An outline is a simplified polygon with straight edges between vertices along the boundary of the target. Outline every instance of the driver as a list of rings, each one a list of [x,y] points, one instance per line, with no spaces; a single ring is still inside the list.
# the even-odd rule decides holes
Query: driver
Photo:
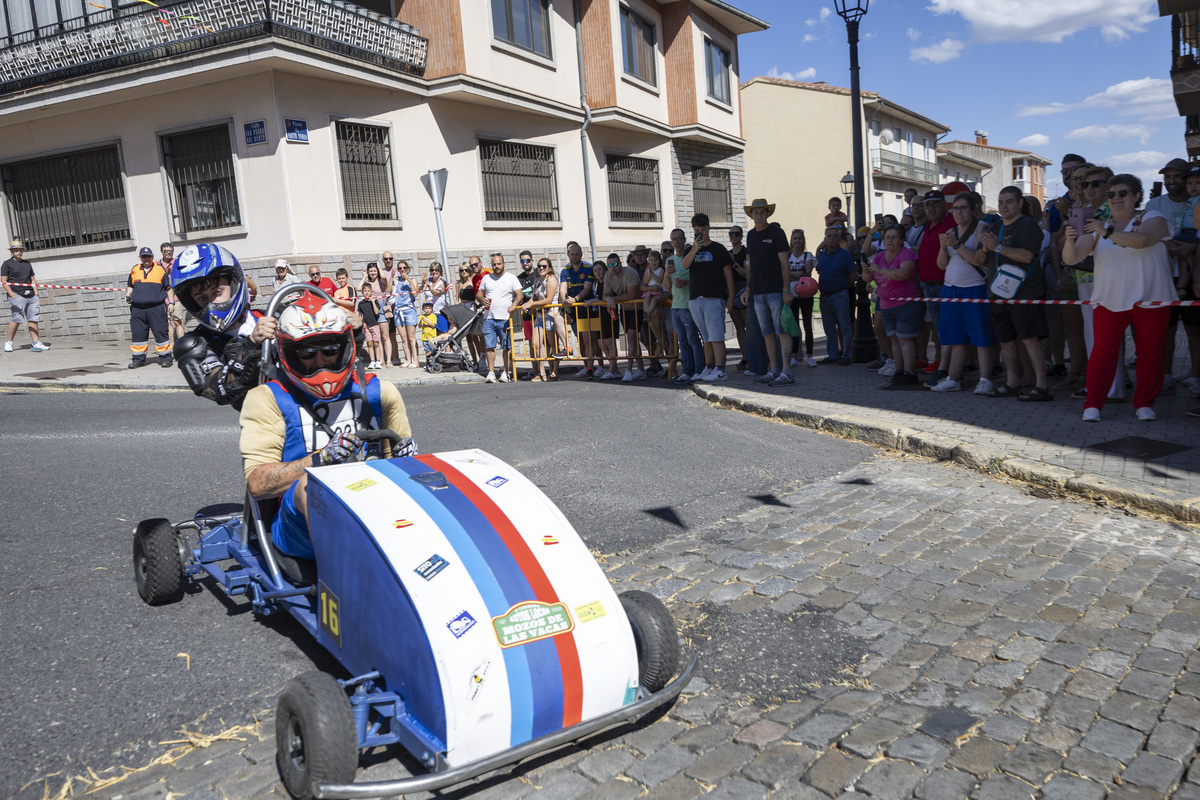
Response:
[[[390,429],[406,439],[401,452],[392,453],[384,442],[384,457],[415,455],[405,405],[395,385],[355,370],[356,348],[352,326],[345,312],[335,304],[306,291],[298,300],[285,308],[279,316],[274,351],[281,377],[249,390],[240,417],[241,434],[240,443],[248,489],[254,499],[282,498],[279,512],[271,524],[272,542],[284,555],[311,560],[315,558],[307,523],[307,469],[355,460],[363,451],[363,443],[353,435],[360,429]]]
[[[240,410],[247,392],[258,383],[262,342],[275,336],[276,320],[249,309],[249,284],[240,264],[230,251],[218,245],[204,243],[187,247],[172,266],[171,281],[177,300],[201,323],[196,329],[179,338],[174,345],[173,354],[189,386],[195,394]]]

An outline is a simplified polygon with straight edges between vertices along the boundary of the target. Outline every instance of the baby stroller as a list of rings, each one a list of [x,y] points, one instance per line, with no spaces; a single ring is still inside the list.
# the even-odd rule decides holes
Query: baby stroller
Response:
[[[472,372],[476,369],[476,362],[470,355],[469,349],[462,343],[483,316],[485,309],[478,307],[467,322],[459,326],[453,334],[442,340],[433,342],[431,351],[426,354],[425,370],[433,374],[441,373],[444,367],[457,367],[463,371]]]

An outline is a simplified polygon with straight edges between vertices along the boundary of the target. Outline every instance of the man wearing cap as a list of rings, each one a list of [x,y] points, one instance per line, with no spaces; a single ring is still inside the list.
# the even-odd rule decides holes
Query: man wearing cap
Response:
[[[40,319],[40,302],[36,289],[32,286],[34,282],[34,271],[31,263],[23,259],[24,245],[19,239],[13,239],[9,245],[10,258],[0,265],[0,283],[8,294],[10,310],[10,321],[7,327],[7,334],[3,347],[3,352],[12,352],[14,348],[13,341],[21,322],[25,322],[32,342],[31,351],[38,352],[48,350],[49,346],[40,340],[38,326]]]
[[[274,267],[275,271],[273,286],[273,290],[277,291],[286,285],[303,282],[301,278],[291,271],[289,263],[286,259],[276,259]]]
[[[940,297],[945,278],[945,271],[938,267],[937,261],[940,248],[940,235],[955,227],[954,219],[947,212],[947,199],[940,190],[935,189],[926,192],[924,206],[927,219],[918,246],[918,277],[925,298]],[[925,371],[935,373],[941,360],[941,349],[938,333],[940,303],[926,303],[928,319],[918,340],[918,360],[927,357],[929,338],[933,339],[935,350],[934,358]]]
[[[785,360],[792,351],[792,336],[784,332],[781,319],[784,312],[791,314],[790,265],[789,259],[790,245],[787,235],[778,223],[767,223],[776,206],[760,197],[744,208],[754,225],[747,237],[748,262],[747,275],[748,301],[752,301],[755,316],[763,337],[769,364],[768,373],[755,378],[755,382],[778,386],[795,384]]]
[[[1181,158],[1174,158],[1159,171],[1163,178],[1164,194],[1149,200],[1145,203],[1146,212],[1157,211],[1166,218],[1170,235],[1174,237],[1184,228],[1194,227],[1190,216],[1191,206],[1186,188],[1187,179],[1200,175],[1200,165],[1193,165]],[[1167,390],[1175,385],[1172,367],[1178,322],[1183,322],[1194,364],[1200,341],[1200,308],[1193,306],[1178,306],[1171,309],[1164,362],[1166,366],[1163,389]],[[1179,278],[1182,270],[1187,268],[1181,261],[1181,256],[1186,256],[1187,243],[1171,238],[1163,240],[1171,261],[1173,276]],[[1181,299],[1192,300],[1196,297],[1193,286],[1193,280],[1188,280]],[[1191,375],[1186,381],[1194,394],[1200,394],[1200,380]]]
[[[172,366],[171,344],[168,329],[168,315],[167,302],[170,289],[170,272],[154,260],[153,250],[147,246],[139,249],[140,263],[132,268],[128,278],[125,300],[131,307],[130,325],[132,358],[129,368],[134,369],[145,366],[148,352],[148,333],[153,330],[160,366],[166,368]]]

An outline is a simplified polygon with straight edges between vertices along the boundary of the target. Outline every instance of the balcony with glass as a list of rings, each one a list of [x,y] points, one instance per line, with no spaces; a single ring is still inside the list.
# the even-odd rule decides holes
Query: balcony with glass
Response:
[[[937,163],[902,155],[880,148],[873,148],[872,153],[872,166],[876,177],[885,177],[931,185],[936,185],[939,181],[939,176]]]
[[[396,72],[423,76],[429,43],[417,30],[393,18],[343,0],[227,0],[219,4],[208,0],[163,0],[154,4],[132,0],[101,0],[100,4],[78,0],[10,0],[0,5],[0,95],[146,63],[176,58],[249,40],[264,39],[286,40]]]

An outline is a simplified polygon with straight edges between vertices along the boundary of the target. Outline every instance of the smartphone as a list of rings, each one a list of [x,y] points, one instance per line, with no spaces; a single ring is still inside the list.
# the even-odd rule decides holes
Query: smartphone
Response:
[[[874,215],[874,219],[876,223],[881,222],[883,217],[882,213],[878,213]]]

